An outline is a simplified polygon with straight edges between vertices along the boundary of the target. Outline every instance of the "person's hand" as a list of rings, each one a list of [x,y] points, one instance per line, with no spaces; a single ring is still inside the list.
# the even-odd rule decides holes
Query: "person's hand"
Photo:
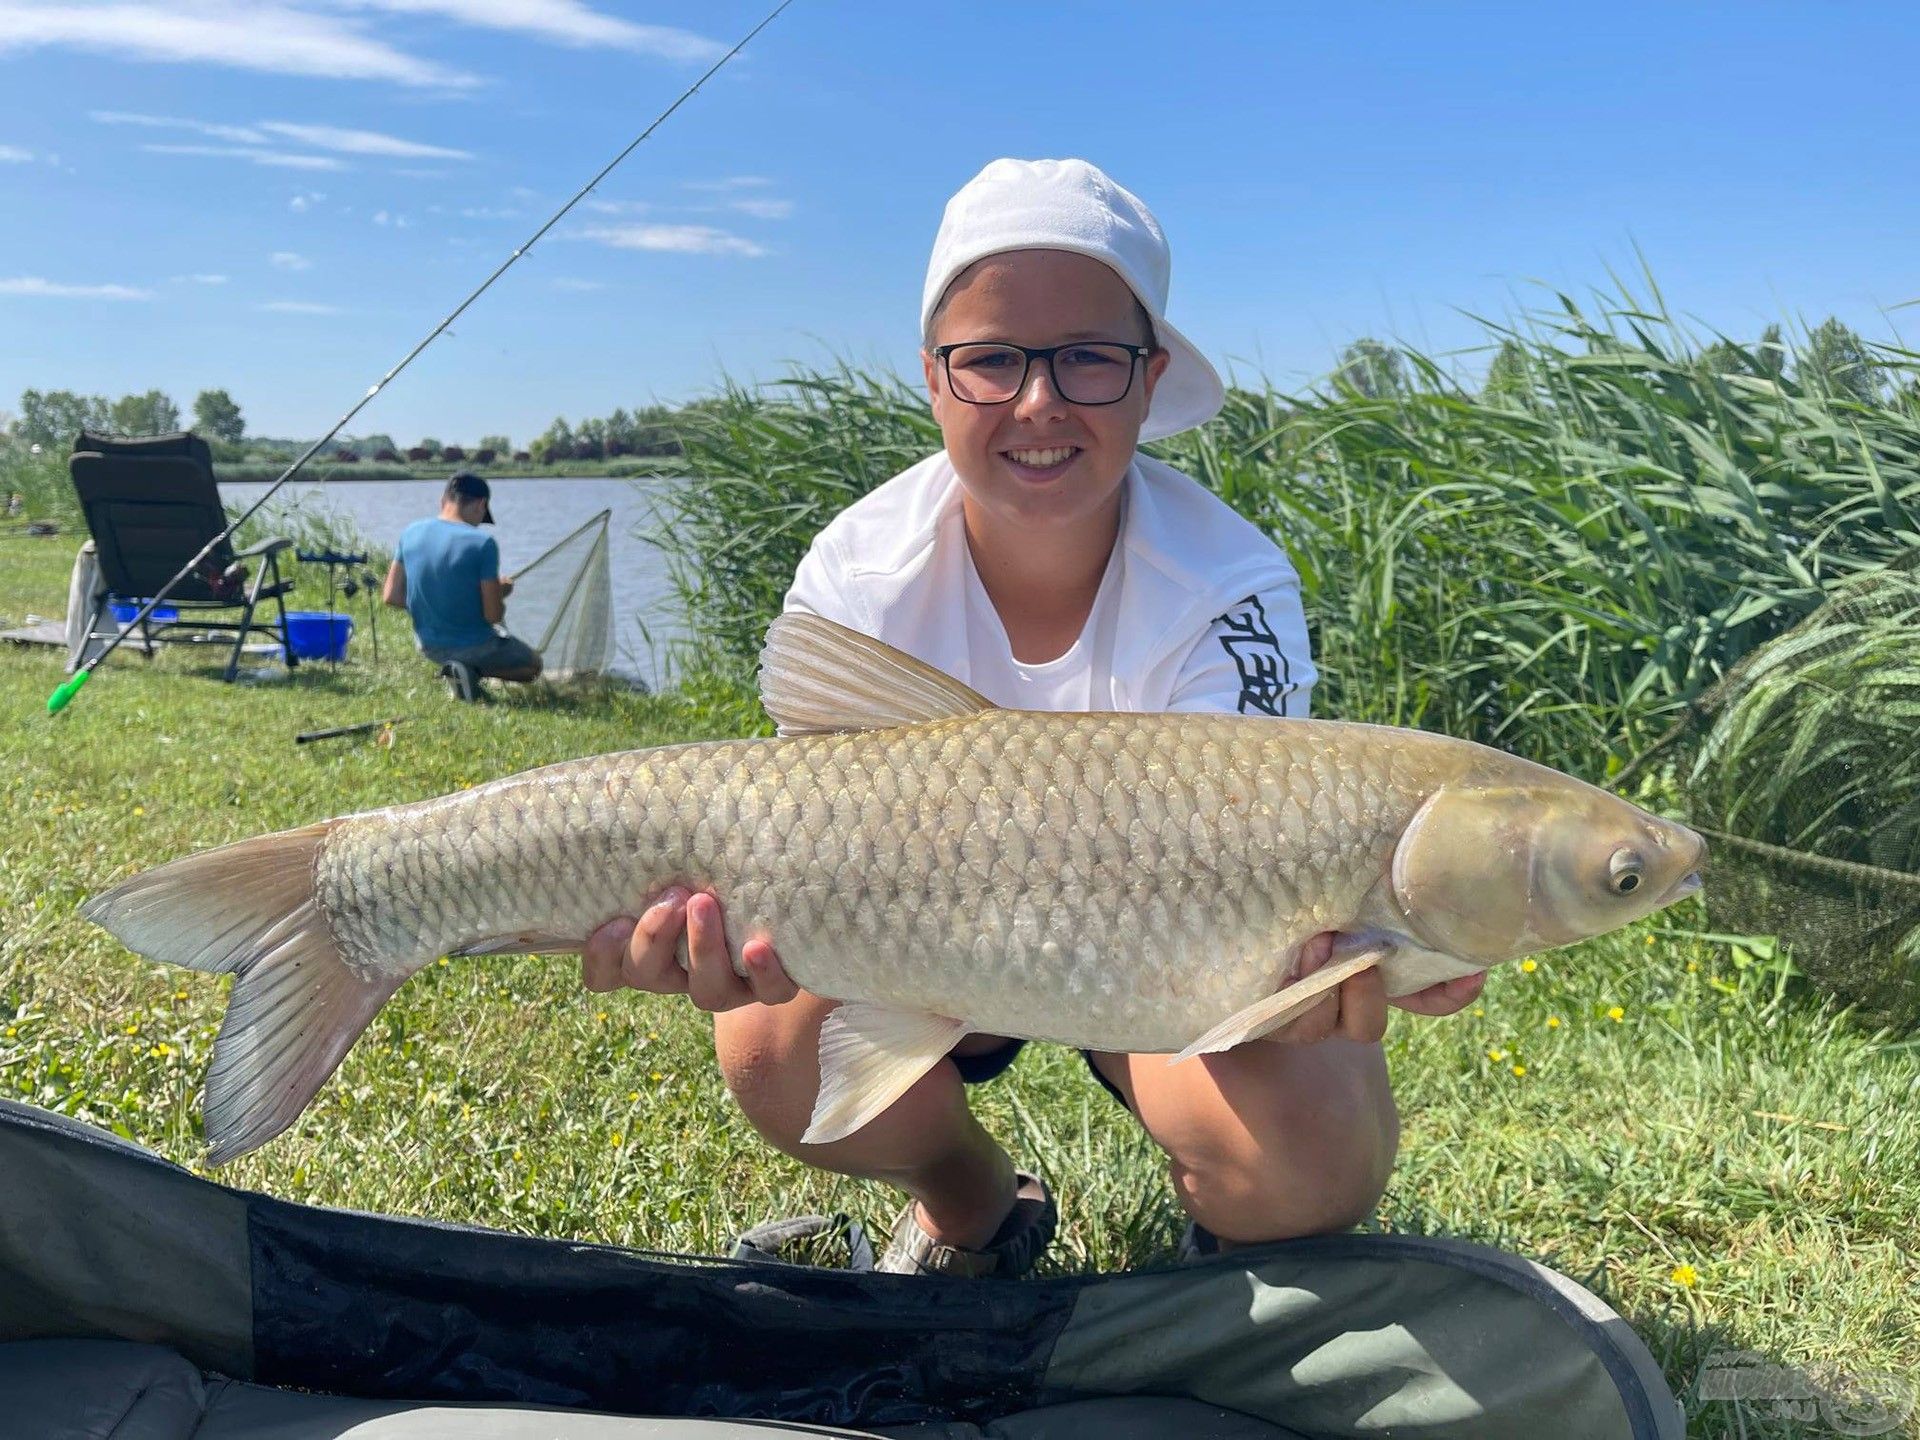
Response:
[[[605,923],[589,938],[582,957],[582,984],[589,991],[602,992],[624,987],[666,994],[687,993],[698,1008],[715,1014],[752,1003],[779,1004],[793,999],[800,991],[786,973],[770,943],[762,939],[748,940],[741,954],[747,977],[737,976],[732,966],[720,903],[709,892],[692,893],[678,886],[666,890],[639,918],[621,917]]]
[[[1427,1015],[1447,1015],[1462,1009],[1479,995],[1484,983],[1484,973],[1448,980],[1399,997],[1387,998],[1384,977],[1377,965],[1348,978],[1302,1015],[1262,1037],[1262,1041],[1287,1044],[1306,1044],[1336,1037],[1368,1043],[1378,1042],[1385,1034],[1388,1005]],[[1305,978],[1328,963],[1338,934],[1328,930],[1313,937],[1302,947],[1296,978]]]
[[[511,595],[516,581],[511,577],[501,577],[499,581],[500,593],[503,599]]]

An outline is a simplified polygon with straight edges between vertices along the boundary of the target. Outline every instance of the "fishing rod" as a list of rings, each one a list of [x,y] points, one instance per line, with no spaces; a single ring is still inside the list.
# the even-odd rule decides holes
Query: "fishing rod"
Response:
[[[780,0],[776,7],[692,84],[523,243],[356,402],[329,431],[297,457],[253,504],[211,540],[153,596],[146,599],[131,621],[47,699],[48,715],[62,712],[88,680],[93,670],[150,616],[151,612],[287,482],[443,332],[663,123],[794,1]]]

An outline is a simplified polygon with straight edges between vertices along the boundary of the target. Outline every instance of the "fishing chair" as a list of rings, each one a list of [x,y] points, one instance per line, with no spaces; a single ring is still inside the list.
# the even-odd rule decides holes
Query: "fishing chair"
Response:
[[[70,674],[94,640],[110,640],[119,630],[110,617],[110,606],[158,596],[178,572],[227,527],[206,441],[190,433],[128,439],[81,432],[69,461],[70,474],[97,552],[100,576],[82,644],[67,665]],[[178,616],[156,637],[151,619],[141,625],[141,645],[150,657],[156,640],[205,638],[231,633],[234,638],[223,679],[234,681],[247,635],[257,633],[275,640],[289,669],[298,664],[288,640],[284,599],[295,581],[282,578],[278,558],[293,542],[281,537],[236,552],[225,538],[162,599]],[[270,599],[277,622],[255,613]]]

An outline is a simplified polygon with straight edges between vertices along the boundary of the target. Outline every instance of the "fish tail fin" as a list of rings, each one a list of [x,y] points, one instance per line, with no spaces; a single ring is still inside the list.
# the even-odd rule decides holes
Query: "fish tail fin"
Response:
[[[107,929],[131,950],[165,962],[235,977],[205,1087],[204,1114],[212,1165],[221,1165],[263,1144],[294,1121],[404,977],[364,976],[345,963],[314,893],[315,860],[333,822],[325,822],[188,856],[131,878],[81,906],[82,915]]]

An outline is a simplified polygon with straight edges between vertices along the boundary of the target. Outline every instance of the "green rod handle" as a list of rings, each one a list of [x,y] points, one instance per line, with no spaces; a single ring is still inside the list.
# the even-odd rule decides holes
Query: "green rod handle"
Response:
[[[56,689],[47,701],[47,711],[49,715],[57,714],[67,706],[72,699],[90,678],[91,671],[82,669]]]

